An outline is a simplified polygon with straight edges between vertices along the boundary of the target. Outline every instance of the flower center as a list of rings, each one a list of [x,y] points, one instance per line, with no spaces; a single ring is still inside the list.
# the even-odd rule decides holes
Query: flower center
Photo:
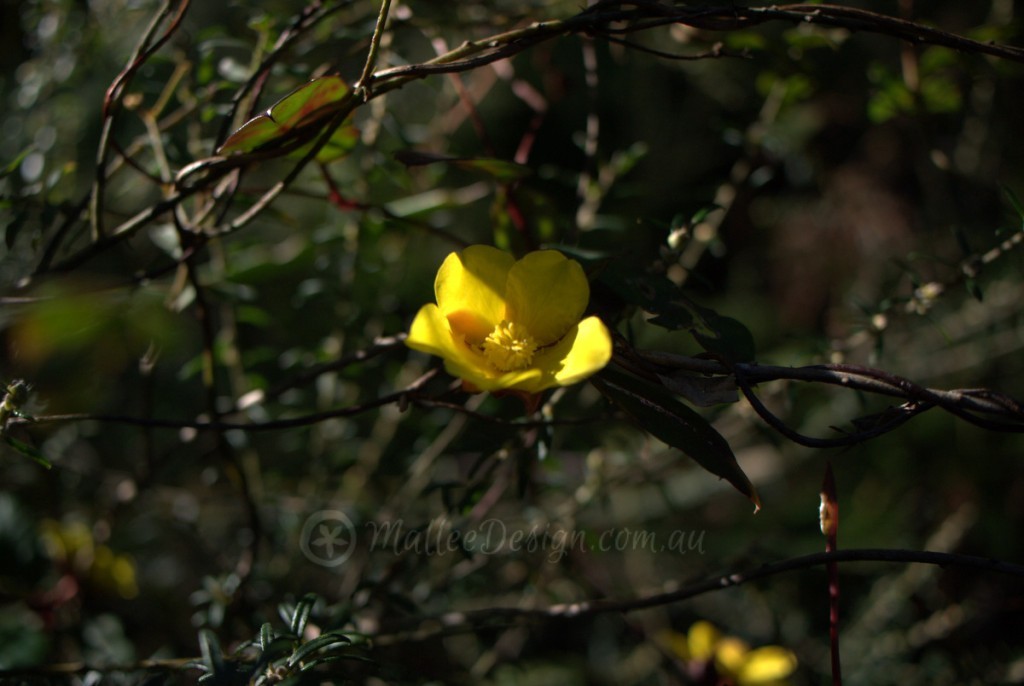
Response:
[[[503,320],[494,329],[483,342],[483,351],[486,358],[495,368],[502,372],[517,371],[525,368],[530,365],[537,346],[535,342],[522,326]]]

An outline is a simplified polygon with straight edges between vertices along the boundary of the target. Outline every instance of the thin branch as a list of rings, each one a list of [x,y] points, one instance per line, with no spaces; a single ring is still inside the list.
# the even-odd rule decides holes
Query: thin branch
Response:
[[[391,4],[391,0],[382,0],[380,12],[376,23],[366,61],[362,72],[354,88],[362,92],[364,100],[368,100],[373,80],[373,74],[376,64],[383,32],[386,25]]]
[[[190,429],[198,431],[222,431],[238,430],[250,432],[271,431],[309,426],[334,418],[354,416],[389,404],[408,402],[410,396],[438,373],[436,369],[428,372],[403,389],[363,403],[346,407],[284,419],[261,422],[241,422],[200,420],[196,421],[145,418],[122,415],[86,414],[43,415],[34,417],[30,420],[18,418],[11,420],[10,424],[43,424],[79,421],[92,421],[124,424],[145,427],[171,429]]]
[[[1024,48],[981,42],[910,21],[872,12],[834,5],[793,4],[759,8],[674,6],[651,0],[604,0],[568,19],[538,22],[477,41],[468,41],[445,54],[421,64],[395,67],[376,72],[365,78],[375,85],[369,97],[378,97],[411,81],[436,74],[447,74],[474,69],[518,54],[542,42],[564,35],[583,34],[608,38],[615,34],[632,33],[667,24],[680,24],[713,31],[731,31],[770,22],[810,23],[886,35],[913,43],[938,45],[969,53],[979,53],[1016,62],[1024,62]],[[58,269],[70,269],[119,242],[178,204],[190,194],[213,183],[215,178],[206,177],[191,186],[179,186],[178,192],[140,212],[116,229],[113,236],[99,241],[67,259]],[[288,137],[294,144],[227,158],[212,158],[189,170],[222,173],[231,168],[246,166],[262,159],[278,157],[308,141],[297,131],[294,138]],[[287,179],[276,185],[252,207],[219,232],[234,231],[247,223],[275,200],[311,157],[299,163]],[[139,55],[112,86],[111,97],[123,91],[123,85],[138,66],[137,62],[163,43],[159,42],[146,52]],[[350,113],[356,103],[340,103],[339,108]],[[56,253],[56,245],[50,244],[48,257]],[[252,78],[242,89],[251,89],[255,82]],[[98,202],[95,189],[88,201]],[[92,216],[98,216],[98,208],[94,208]],[[308,23],[295,29],[306,29]]]
[[[583,619],[606,613],[627,613],[674,604],[706,594],[742,585],[781,574],[830,564],[857,562],[911,563],[963,568],[1024,578],[1024,566],[989,558],[941,552],[894,549],[848,549],[800,556],[742,571],[720,574],[669,592],[629,599],[601,599],[562,604],[541,608],[500,607],[462,612],[452,612],[397,622],[372,638],[376,646],[425,640],[441,635],[476,631],[500,623]]]
[[[93,241],[99,240],[104,234],[102,223],[102,206],[107,175],[106,167],[109,143],[117,107],[123,97],[127,84],[145,61],[163,46],[180,26],[191,0],[181,0],[176,13],[161,36],[153,42],[153,37],[159,27],[170,14],[174,0],[167,0],[160,11],[155,15],[124,70],[116,77],[107,90],[103,105],[103,125],[96,160],[96,175],[89,205],[89,214]]]
[[[735,375],[739,387],[777,380],[791,380],[832,385],[905,400],[926,409],[930,406],[937,406],[973,424],[992,430],[1024,433],[1024,407],[1012,397],[985,389],[957,389],[947,390],[924,387],[904,378],[882,370],[854,365],[836,364],[813,365],[801,367],[785,367],[752,363],[739,363],[729,366],[719,361],[655,351],[633,351],[641,361],[660,367],[667,373],[678,370],[710,375]],[[978,414],[994,416],[1012,421],[998,422],[977,416]],[[924,410],[913,408],[915,414]]]

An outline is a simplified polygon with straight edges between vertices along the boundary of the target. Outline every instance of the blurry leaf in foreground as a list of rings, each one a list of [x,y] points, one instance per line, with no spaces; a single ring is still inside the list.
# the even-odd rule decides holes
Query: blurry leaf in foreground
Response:
[[[25,605],[24,604],[8,605],[0,609],[0,669],[8,669],[28,667],[42,664],[49,650],[49,643],[39,616]]]
[[[263,113],[250,120],[231,135],[217,151],[220,156],[234,153],[246,153],[282,138],[295,129],[323,124],[347,102],[350,91],[345,81],[337,76],[327,76],[308,82],[280,100]],[[343,125],[319,154],[323,155],[330,146],[335,148],[334,154],[342,148],[347,153],[355,143],[354,127]]]
[[[755,504],[755,513],[760,509],[761,503],[756,490],[738,464],[728,443],[704,418],[672,396],[669,392],[616,369],[606,368],[592,382],[609,399],[631,416],[644,430],[665,443],[680,450],[706,470],[726,480]]]
[[[497,181],[506,183],[522,179],[531,173],[530,168],[514,162],[493,158],[461,158],[432,153],[413,151],[400,151],[394,154],[397,160],[408,167],[444,163],[466,170],[480,172],[492,177]]]

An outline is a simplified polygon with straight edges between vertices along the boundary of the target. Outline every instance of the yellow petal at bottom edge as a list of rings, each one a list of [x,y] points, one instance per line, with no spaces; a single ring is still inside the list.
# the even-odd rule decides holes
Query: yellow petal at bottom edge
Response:
[[[611,358],[612,344],[610,334],[598,317],[589,317],[575,326],[555,345],[538,352],[531,367],[519,371],[498,372],[487,361],[483,354],[472,349],[458,336],[453,336],[449,321],[437,306],[429,304],[422,307],[413,322],[405,344],[410,348],[442,357],[449,373],[470,383],[481,391],[514,390],[536,393],[555,386],[566,386],[579,382],[603,368]]]
[[[567,334],[554,345],[538,351],[534,358],[532,367],[520,372],[512,372],[500,375],[491,382],[495,387],[512,389],[535,393],[557,386],[568,386],[582,381],[604,367],[611,358],[612,344],[610,335],[604,324],[596,317],[589,317],[571,328]]]

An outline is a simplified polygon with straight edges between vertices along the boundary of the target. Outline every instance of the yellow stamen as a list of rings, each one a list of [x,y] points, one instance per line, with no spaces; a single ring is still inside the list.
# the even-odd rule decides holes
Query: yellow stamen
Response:
[[[503,320],[487,337],[483,343],[483,351],[488,361],[498,370],[504,372],[521,370],[529,366],[537,347],[535,342],[522,326]]]

